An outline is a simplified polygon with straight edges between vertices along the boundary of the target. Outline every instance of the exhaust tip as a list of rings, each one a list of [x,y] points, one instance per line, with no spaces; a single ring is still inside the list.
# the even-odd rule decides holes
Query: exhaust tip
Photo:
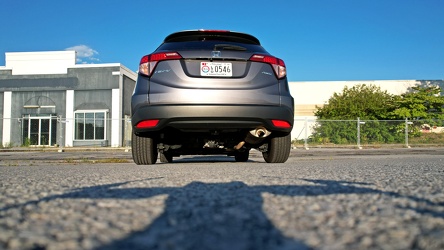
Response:
[[[250,131],[250,134],[254,136],[255,137],[260,138],[264,138],[270,135],[272,133],[265,128],[261,127],[255,129]]]

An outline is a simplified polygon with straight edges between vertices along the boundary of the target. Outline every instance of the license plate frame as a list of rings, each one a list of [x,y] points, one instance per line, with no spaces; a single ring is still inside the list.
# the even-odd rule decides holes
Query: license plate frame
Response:
[[[228,62],[201,62],[200,65],[200,75],[206,77],[232,77],[232,63]]]

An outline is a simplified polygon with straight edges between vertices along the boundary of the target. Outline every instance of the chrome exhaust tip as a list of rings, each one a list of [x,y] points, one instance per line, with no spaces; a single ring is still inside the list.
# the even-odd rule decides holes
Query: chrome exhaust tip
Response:
[[[258,127],[258,128],[251,130],[247,133],[246,138],[235,146],[234,149],[236,150],[240,150],[245,144],[246,143],[252,144],[253,145],[261,143],[263,140],[271,134],[272,133],[265,128],[263,127]]]
[[[260,138],[264,138],[270,135],[271,133],[271,132],[267,130],[267,129],[263,127],[258,127],[260,128],[257,128],[253,130],[249,131],[249,133],[255,137]]]

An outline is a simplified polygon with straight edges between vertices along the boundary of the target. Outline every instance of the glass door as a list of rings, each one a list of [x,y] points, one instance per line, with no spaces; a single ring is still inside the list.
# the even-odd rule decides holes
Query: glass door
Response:
[[[57,117],[53,116],[31,116],[29,115],[24,117],[23,122],[23,144],[33,146],[53,146],[56,142],[57,121]]]
[[[29,133],[30,145],[40,145],[39,140],[40,123],[40,119],[31,118],[33,119],[29,119]]]

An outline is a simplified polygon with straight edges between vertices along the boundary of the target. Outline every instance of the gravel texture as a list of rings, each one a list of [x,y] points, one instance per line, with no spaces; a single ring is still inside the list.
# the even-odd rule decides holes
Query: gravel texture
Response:
[[[396,151],[382,152],[352,150],[335,150],[292,150],[291,158],[284,164],[266,164],[258,152],[251,152],[249,162],[237,163],[231,158],[219,156],[175,158],[175,163],[138,166],[131,163],[131,152],[80,152],[62,153],[40,152],[0,152],[0,249],[230,249],[444,249],[444,150]],[[128,163],[115,163],[115,159],[128,159]]]

